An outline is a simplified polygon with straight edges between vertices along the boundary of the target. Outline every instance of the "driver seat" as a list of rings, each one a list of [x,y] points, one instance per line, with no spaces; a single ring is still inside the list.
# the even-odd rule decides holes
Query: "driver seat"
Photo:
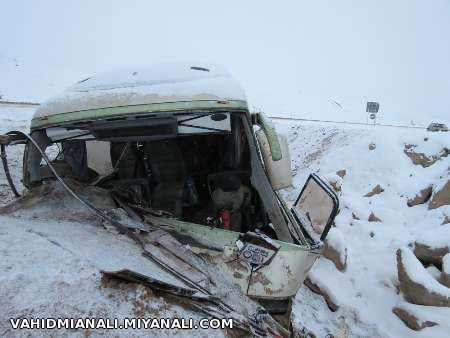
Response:
[[[152,191],[152,199],[151,206],[156,209],[167,211],[178,217],[182,217],[182,203],[184,188],[187,177],[185,165],[183,156],[179,148],[174,139],[168,140],[159,140],[146,142],[145,149],[149,157],[149,164],[152,175],[152,181],[154,185]]]

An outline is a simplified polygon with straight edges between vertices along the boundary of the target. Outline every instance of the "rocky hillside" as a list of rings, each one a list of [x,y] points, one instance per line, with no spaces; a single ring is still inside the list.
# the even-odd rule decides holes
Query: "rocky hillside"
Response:
[[[295,324],[299,329],[308,330],[318,337],[324,336],[329,333],[342,336],[421,337],[445,337],[450,327],[449,251],[450,241],[450,133],[433,133],[419,130],[373,127],[337,127],[330,125],[307,124],[297,125],[283,123],[278,125],[278,130],[288,136],[291,147],[294,173],[294,187],[284,193],[292,202],[311,171],[317,173],[331,184],[340,197],[340,212],[328,237],[325,255],[314,267],[306,283],[308,287],[299,292],[294,308]]]

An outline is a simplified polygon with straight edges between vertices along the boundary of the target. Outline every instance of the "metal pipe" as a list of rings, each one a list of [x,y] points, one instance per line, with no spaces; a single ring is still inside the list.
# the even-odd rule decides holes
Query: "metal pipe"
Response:
[[[15,196],[15,197],[19,197],[21,196],[18,192],[15,186],[10,173],[7,160],[6,148],[5,144],[1,144],[1,154],[2,162],[5,174],[9,185],[11,189]]]

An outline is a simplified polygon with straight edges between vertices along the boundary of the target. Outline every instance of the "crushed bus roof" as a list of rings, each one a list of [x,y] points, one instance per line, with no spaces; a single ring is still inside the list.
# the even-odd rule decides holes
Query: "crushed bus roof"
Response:
[[[246,99],[244,91],[237,81],[222,67],[214,65],[179,64],[164,64],[142,67],[136,67],[114,71],[85,79],[75,84],[59,95],[45,102],[37,109],[32,121],[32,128],[48,126],[63,122],[130,114],[168,111],[218,109],[247,109]]]

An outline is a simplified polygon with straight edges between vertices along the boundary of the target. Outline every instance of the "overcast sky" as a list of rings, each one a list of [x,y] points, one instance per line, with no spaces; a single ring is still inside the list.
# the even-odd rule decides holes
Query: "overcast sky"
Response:
[[[365,118],[364,109],[366,100],[380,101],[382,114],[386,120],[405,120],[422,115],[430,118],[450,120],[450,0],[340,1],[231,1],[132,1],[94,0],[78,1],[41,1],[0,0],[0,55],[14,58],[41,71],[58,83],[65,84],[82,78],[90,74],[126,65],[193,60],[224,64],[244,86],[252,105],[260,107],[271,113],[323,118],[348,119]],[[332,108],[331,100],[338,101],[344,108]]]

